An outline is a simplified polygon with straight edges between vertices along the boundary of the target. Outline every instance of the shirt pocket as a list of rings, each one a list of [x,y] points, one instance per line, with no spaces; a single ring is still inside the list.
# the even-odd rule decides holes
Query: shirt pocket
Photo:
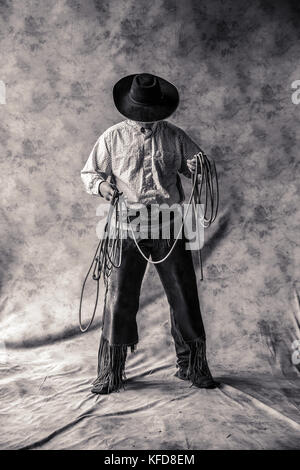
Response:
[[[167,171],[177,172],[176,161],[176,156],[175,152],[169,151],[164,151],[156,150],[154,154],[154,158],[155,166],[159,169]]]

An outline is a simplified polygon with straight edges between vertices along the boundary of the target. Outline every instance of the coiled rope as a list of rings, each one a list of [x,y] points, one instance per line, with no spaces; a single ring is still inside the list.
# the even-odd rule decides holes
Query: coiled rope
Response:
[[[122,194],[115,188],[111,201],[103,236],[99,242],[90,266],[84,280],[81,292],[79,310],[79,326],[81,331],[85,332],[89,329],[93,322],[97,308],[99,296],[99,285],[101,274],[107,289],[107,283],[113,268],[119,268],[122,262],[122,243],[124,231],[122,213],[122,205],[127,210],[126,202]],[[129,226],[132,237],[139,252],[146,261],[152,264],[158,264],[164,262],[171,254],[174,249],[183,229],[186,218],[191,206],[194,216],[198,232],[198,222],[205,228],[209,227],[214,221],[217,215],[219,204],[219,194],[218,179],[214,161],[210,162],[204,152],[200,151],[196,156],[196,166],[195,171],[192,175],[192,188],[188,203],[188,207],[184,215],[180,229],[168,253],[161,260],[152,260],[145,255],[139,245],[131,223],[129,219]],[[82,323],[82,306],[85,286],[94,265],[92,277],[97,283],[95,304],[91,318],[85,328]],[[198,218],[197,208],[199,204],[204,205],[204,211],[202,220]],[[198,250],[201,270],[201,280],[203,280],[203,274],[201,254],[201,249]],[[203,189],[204,191],[204,203],[201,202]],[[114,224],[111,224],[114,216]]]

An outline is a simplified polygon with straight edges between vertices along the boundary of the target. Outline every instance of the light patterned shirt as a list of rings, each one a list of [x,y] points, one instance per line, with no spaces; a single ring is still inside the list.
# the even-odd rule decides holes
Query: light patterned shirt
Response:
[[[110,176],[113,177],[118,190],[122,192],[128,206],[159,204],[165,203],[169,205],[182,202],[185,198],[178,171],[190,179],[191,175],[186,162],[199,152],[200,148],[182,129],[167,121],[159,121],[151,123],[145,123],[129,120],[125,120],[107,129],[99,138],[95,144],[84,167],[81,172],[81,177],[89,194],[99,195],[99,184]]]

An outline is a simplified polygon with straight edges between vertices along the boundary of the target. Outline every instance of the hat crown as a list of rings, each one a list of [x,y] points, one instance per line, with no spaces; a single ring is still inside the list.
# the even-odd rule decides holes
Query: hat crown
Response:
[[[151,105],[159,103],[162,99],[162,95],[160,86],[159,81],[156,76],[146,73],[134,75],[131,86],[130,90],[129,95],[131,99],[134,103],[145,105]]]
[[[157,81],[155,76],[152,75],[147,73],[143,73],[143,74],[136,75],[136,79],[140,87],[151,87],[155,85],[156,81]]]

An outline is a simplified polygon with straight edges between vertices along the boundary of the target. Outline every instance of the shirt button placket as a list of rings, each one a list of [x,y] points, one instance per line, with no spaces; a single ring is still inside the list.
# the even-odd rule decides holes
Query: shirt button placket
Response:
[[[153,182],[152,169],[151,148],[151,139],[152,133],[151,129],[144,129],[143,136],[144,134],[144,177],[145,187],[148,189],[152,187]]]

